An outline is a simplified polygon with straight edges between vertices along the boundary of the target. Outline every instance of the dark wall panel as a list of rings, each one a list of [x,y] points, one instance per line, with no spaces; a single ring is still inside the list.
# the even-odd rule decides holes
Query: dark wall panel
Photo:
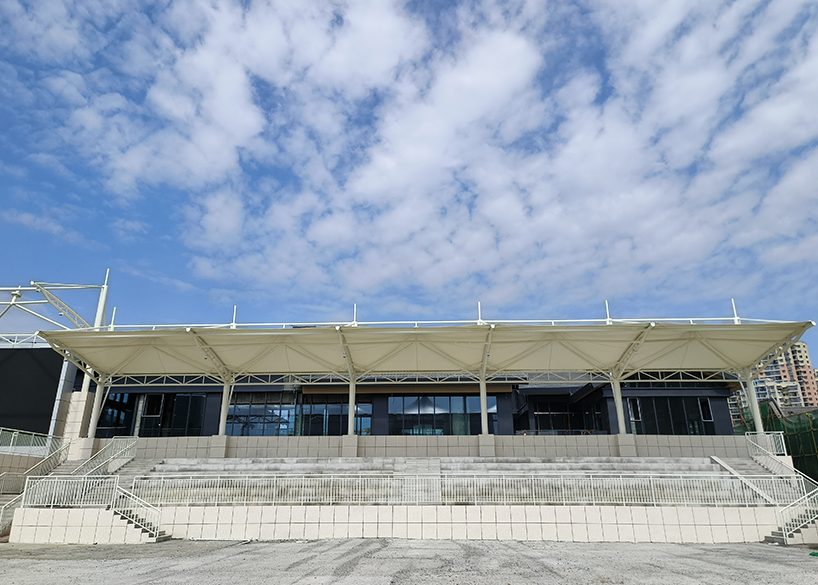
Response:
[[[50,348],[41,349],[0,349],[0,426],[47,434],[53,409],[63,361],[62,357]]]

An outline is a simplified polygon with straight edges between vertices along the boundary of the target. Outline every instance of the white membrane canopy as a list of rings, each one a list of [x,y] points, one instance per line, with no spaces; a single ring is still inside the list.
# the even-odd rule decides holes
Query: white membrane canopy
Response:
[[[511,324],[424,327],[360,326],[326,326],[268,329],[185,328],[110,331],[80,330],[40,332],[52,347],[85,369],[104,376],[135,375],[178,375],[193,374],[223,377],[262,374],[300,375],[325,374],[348,380],[351,371],[357,376],[415,373],[485,373],[488,378],[523,372],[582,372],[623,377],[639,372],[666,371],[702,371],[747,374],[780,346],[798,339],[813,322],[777,322],[724,324],[642,323],[560,326]]]

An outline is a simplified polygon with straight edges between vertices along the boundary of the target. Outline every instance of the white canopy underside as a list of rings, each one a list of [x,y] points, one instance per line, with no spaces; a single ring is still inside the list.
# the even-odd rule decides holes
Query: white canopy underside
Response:
[[[799,338],[813,323],[806,322],[715,325],[660,323],[560,326],[502,324],[437,327],[324,327],[273,329],[171,329],[144,331],[98,331],[84,330],[39,332],[58,351],[101,375],[172,375],[201,374],[213,376],[267,374],[297,375],[328,374],[348,378],[350,370],[357,376],[410,373],[481,373],[486,352],[485,372],[488,377],[521,372],[581,372],[628,375],[650,371],[677,371],[748,372],[780,345]]]

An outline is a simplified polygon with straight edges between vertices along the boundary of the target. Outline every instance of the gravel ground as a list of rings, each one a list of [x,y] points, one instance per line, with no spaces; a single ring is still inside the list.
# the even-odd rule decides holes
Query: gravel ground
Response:
[[[548,542],[444,541],[374,539],[358,540],[335,540],[243,543],[174,541],[136,546],[102,545],[36,545],[0,544],[0,582],[4,585],[53,584],[101,584],[120,585],[189,583],[199,585],[269,583],[274,584],[305,583],[309,584],[342,583],[361,585],[413,583],[432,584],[583,584],[728,584],[797,583],[801,585],[818,584],[818,557],[810,556],[810,549],[759,544],[721,545],[698,545],[595,543],[591,544]]]

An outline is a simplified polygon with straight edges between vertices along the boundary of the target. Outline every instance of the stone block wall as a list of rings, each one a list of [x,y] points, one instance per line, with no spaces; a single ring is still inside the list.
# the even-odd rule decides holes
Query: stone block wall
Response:
[[[24,472],[32,467],[43,459],[40,457],[34,457],[23,455],[4,453],[0,453],[0,473],[7,472],[11,472],[20,473]]]
[[[460,540],[512,540],[586,542],[725,543],[758,542],[777,528],[775,509],[766,507],[751,508],[731,507],[548,506],[340,506],[255,506],[167,507],[162,509],[161,524],[163,530],[174,538],[216,540],[271,540],[353,538],[382,538]],[[52,543],[145,543],[146,537],[109,511],[90,509],[20,509],[16,514],[11,536],[11,542]]]
[[[358,455],[362,457],[474,457],[479,456],[478,436],[370,436],[358,438]]]
[[[492,435],[485,436],[459,436],[271,437],[192,437],[139,438],[136,459],[193,458],[221,457],[236,458],[260,458],[333,457],[350,456],[369,457],[470,457],[485,456],[508,457],[605,457],[628,456],[651,457],[706,457],[712,455],[724,458],[748,457],[746,440],[742,436],[596,435]],[[109,439],[95,439],[94,449],[99,451]]]
[[[137,544],[149,542],[149,536],[110,510],[90,508],[58,508],[52,509],[20,508],[16,510],[10,535],[9,542],[41,544]]]

